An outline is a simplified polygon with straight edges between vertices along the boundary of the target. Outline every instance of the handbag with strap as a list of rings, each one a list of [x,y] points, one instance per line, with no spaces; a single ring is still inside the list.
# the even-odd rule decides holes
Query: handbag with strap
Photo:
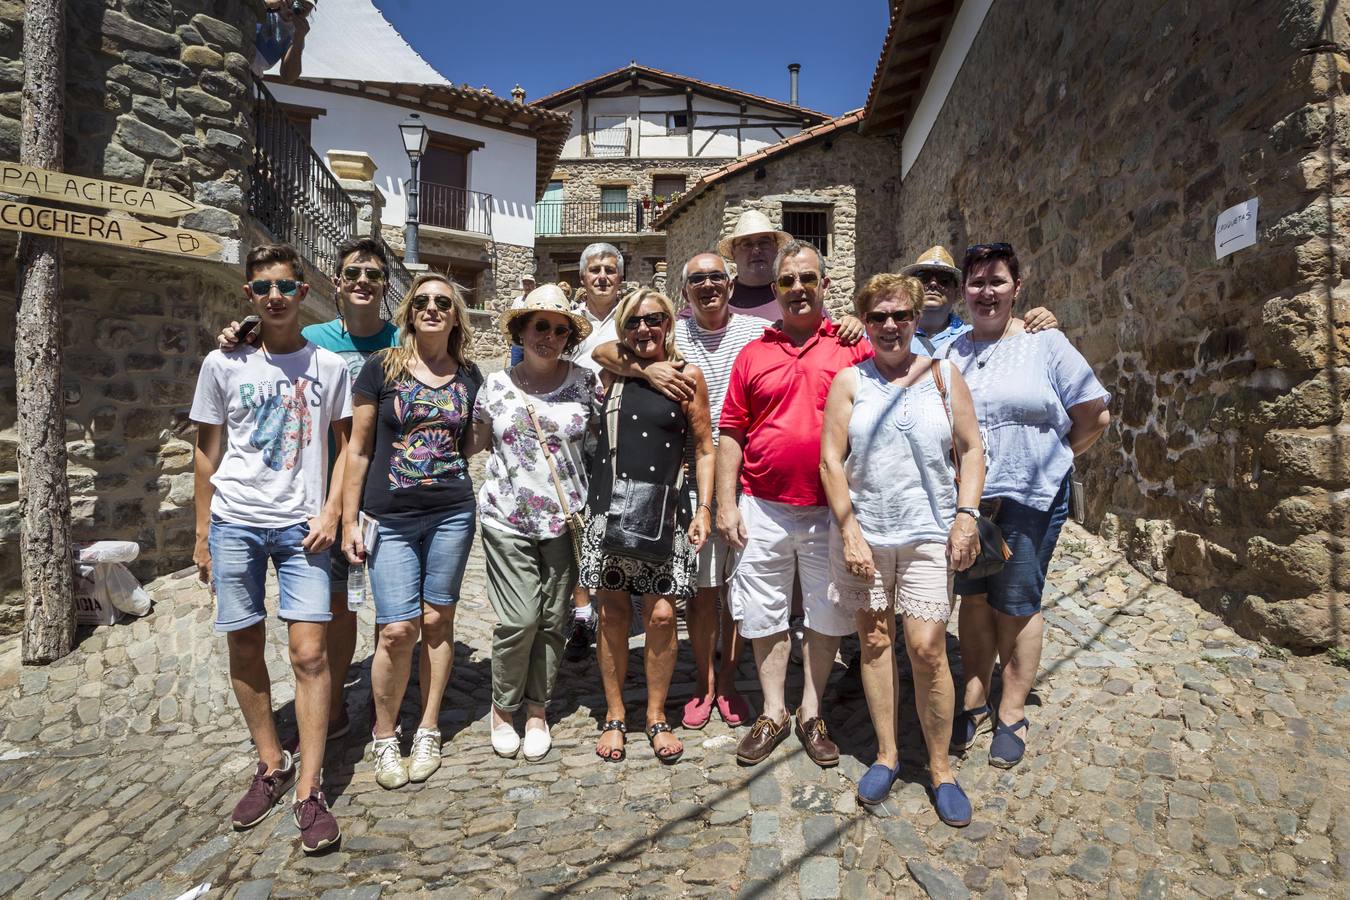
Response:
[[[607,399],[606,413],[612,483],[611,498],[601,548],[604,553],[656,563],[666,563],[673,555],[677,516],[683,481],[683,465],[674,486],[618,476],[617,458],[619,413],[625,378],[616,379]]]
[[[976,522],[980,548],[975,560],[968,568],[957,571],[961,575],[970,578],[982,578],[997,573],[1013,555],[992,515],[986,515],[982,513]],[[941,371],[941,362],[937,359],[931,359],[932,376],[939,392],[952,434],[951,454],[955,473],[955,481],[959,490],[960,478],[960,459],[956,446],[953,421],[945,383]]]
[[[582,540],[585,524],[581,515],[569,509],[569,503],[558,472],[552,453],[544,437],[531,402],[525,401],[525,407],[535,433],[536,438],[546,459],[558,498],[560,508],[570,536],[573,556],[579,570],[582,559]]]

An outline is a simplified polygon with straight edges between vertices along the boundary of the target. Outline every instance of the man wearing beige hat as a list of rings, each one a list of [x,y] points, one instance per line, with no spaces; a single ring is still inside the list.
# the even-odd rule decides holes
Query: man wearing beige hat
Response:
[[[913,353],[936,358],[955,339],[972,328],[952,311],[960,294],[961,272],[946,249],[938,244],[921,253],[914,263],[904,267],[900,274],[914,277],[921,282],[923,290],[923,304],[912,345]],[[1032,333],[1057,327],[1058,323],[1054,315],[1047,308],[1037,307],[1027,312],[1024,319],[1025,329]]]

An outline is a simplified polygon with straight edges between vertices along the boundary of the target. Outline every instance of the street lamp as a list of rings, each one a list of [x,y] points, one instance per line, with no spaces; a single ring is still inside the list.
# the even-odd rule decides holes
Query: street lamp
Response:
[[[411,177],[407,189],[407,209],[405,229],[405,249],[404,260],[405,264],[416,264],[420,262],[418,255],[418,170],[420,159],[426,149],[428,141],[428,131],[426,125],[417,114],[413,114],[399,124],[403,144],[411,165]]]

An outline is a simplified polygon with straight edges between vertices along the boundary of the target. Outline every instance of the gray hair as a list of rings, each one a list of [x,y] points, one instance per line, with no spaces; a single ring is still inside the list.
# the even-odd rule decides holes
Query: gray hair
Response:
[[[624,274],[624,258],[621,252],[612,244],[601,242],[589,244],[581,253],[579,261],[579,268],[581,272],[585,272],[590,261],[595,257],[614,256],[617,261],[617,274],[622,278]]]
[[[683,266],[680,273],[680,279],[676,296],[682,296],[688,284],[688,267],[695,257],[707,255],[714,256],[721,262],[723,271],[730,277],[730,268],[727,261],[715,247],[692,253]]]
[[[773,265],[773,270],[776,276],[785,261],[805,251],[811,251],[817,258],[820,266],[822,278],[827,274],[828,263],[823,254],[815,245],[807,241],[793,239],[784,244],[779,250],[775,257]]]

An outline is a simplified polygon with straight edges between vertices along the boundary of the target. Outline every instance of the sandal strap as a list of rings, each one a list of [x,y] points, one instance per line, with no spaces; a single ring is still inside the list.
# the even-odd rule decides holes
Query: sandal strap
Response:
[[[654,738],[657,734],[662,733],[673,732],[673,730],[669,724],[665,722],[655,722],[648,727],[648,733],[650,737]]]
[[[626,724],[621,720],[610,720],[605,722],[601,730],[602,733],[616,730],[626,735]]]
[[[1025,729],[1029,726],[1029,722],[1025,717],[1017,722],[1012,724],[1006,724],[996,719],[995,724],[996,731],[1001,732],[1005,732],[1015,737],[1015,732],[1020,729]]]

